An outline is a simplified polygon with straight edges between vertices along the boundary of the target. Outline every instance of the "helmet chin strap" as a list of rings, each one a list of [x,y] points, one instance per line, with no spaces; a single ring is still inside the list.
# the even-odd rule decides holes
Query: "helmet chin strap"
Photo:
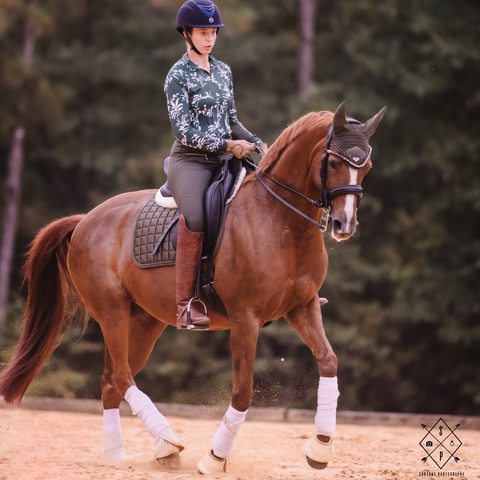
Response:
[[[190,37],[187,31],[184,30],[184,33],[187,41],[193,50],[193,51],[199,55],[203,55],[203,54],[199,52],[199,51],[195,46]]]

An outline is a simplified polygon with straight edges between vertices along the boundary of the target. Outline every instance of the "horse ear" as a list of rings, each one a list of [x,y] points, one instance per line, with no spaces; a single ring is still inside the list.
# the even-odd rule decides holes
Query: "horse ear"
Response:
[[[378,113],[364,124],[364,130],[366,134],[370,137],[374,133],[376,129],[383,117],[386,111],[387,107],[388,106],[385,106]]]
[[[346,101],[343,101],[339,106],[336,111],[334,115],[333,124],[333,132],[336,134],[350,130],[348,122],[346,118],[346,110],[345,105]]]

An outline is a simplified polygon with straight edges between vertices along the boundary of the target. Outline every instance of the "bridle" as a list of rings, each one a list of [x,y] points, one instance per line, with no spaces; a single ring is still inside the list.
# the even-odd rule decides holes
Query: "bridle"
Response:
[[[321,197],[317,202],[286,185],[276,180],[265,172],[262,174],[278,185],[303,198],[311,204],[322,209],[321,223],[317,222],[290,204],[273,191],[262,179],[257,172],[256,177],[265,188],[276,198],[289,208],[299,214],[319,228],[323,233],[327,229],[331,211],[331,201],[338,196],[352,194],[358,197],[357,202],[357,210],[363,193],[365,178],[364,178],[361,185],[340,185],[329,191],[326,186],[326,180],[328,168],[328,161],[329,155],[334,155],[344,160],[351,167],[358,169],[364,166],[371,154],[372,149],[369,145],[369,150],[364,162],[360,164],[353,162],[345,156],[330,149],[333,136],[333,124],[329,130],[321,162],[320,172],[321,182]],[[362,124],[357,120],[347,117],[348,124]],[[257,147],[257,151],[263,156],[263,152]]]
[[[331,201],[338,196],[352,194],[358,197],[357,204],[357,210],[359,205],[361,197],[363,196],[363,189],[365,181],[365,176],[361,185],[341,185],[336,187],[329,191],[326,186],[328,159],[329,155],[335,155],[343,160],[351,167],[358,169],[362,168],[366,163],[370,157],[372,152],[372,146],[368,146],[369,150],[363,162],[355,162],[343,155],[337,152],[330,150],[330,146],[333,138],[333,126],[331,126],[328,133],[325,149],[322,157],[320,173],[321,178],[322,198],[322,207],[331,209]],[[346,121],[350,124],[362,124],[359,121],[348,116]]]

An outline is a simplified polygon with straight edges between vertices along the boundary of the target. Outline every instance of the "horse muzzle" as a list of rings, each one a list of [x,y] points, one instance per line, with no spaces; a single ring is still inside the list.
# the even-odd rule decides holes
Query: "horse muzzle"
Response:
[[[351,237],[355,232],[358,224],[356,214],[355,202],[356,198],[354,195],[349,195],[345,197],[345,208],[341,210],[333,208],[333,212],[331,216],[331,236],[338,242],[344,241]]]

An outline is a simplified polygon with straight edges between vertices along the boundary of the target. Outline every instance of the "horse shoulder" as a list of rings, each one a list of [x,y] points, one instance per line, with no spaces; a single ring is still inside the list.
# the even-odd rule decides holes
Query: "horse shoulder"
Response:
[[[313,297],[321,286],[325,277],[328,261],[322,235],[319,231],[291,232],[277,211],[272,211],[267,202],[259,201],[258,194],[253,182],[249,181],[240,189],[239,194],[233,201],[228,214],[223,240],[216,259],[216,275],[215,280],[219,294],[225,300],[237,303],[243,298],[247,298],[251,309],[257,297],[269,298],[277,305],[290,305],[297,298]]]

